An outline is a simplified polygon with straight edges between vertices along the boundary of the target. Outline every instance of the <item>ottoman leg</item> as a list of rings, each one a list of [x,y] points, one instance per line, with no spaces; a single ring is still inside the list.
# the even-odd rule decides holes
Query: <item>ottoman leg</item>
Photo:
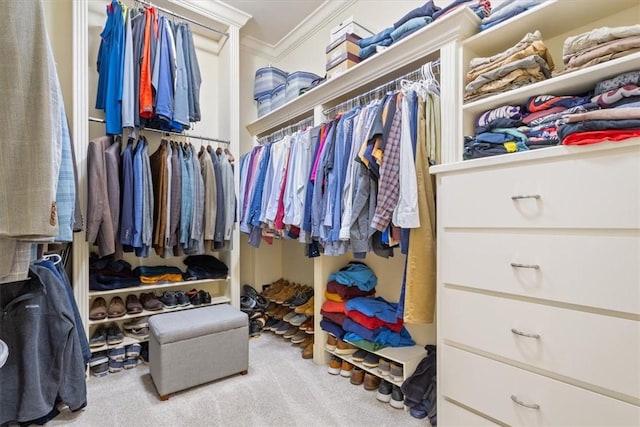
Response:
[[[161,395],[160,398],[161,401],[167,401],[169,399],[169,395]]]
[[[240,374],[242,375],[246,375],[248,374],[248,370],[243,370],[245,371],[241,371]]]

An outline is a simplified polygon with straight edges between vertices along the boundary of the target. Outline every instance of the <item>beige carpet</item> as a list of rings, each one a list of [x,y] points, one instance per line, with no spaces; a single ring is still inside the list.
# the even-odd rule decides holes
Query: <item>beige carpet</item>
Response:
[[[419,420],[412,417],[408,413],[376,400],[374,391],[366,391],[363,387],[350,384],[349,379],[328,374],[325,366],[319,366],[300,357],[300,349],[282,338],[268,332],[250,341],[249,374],[244,376],[238,375],[171,395],[168,401],[160,402],[146,365],[99,378],[91,378],[88,383],[88,407],[77,413],[64,412],[48,425],[115,426],[132,425],[141,426],[400,426],[414,426],[429,427],[428,419]]]

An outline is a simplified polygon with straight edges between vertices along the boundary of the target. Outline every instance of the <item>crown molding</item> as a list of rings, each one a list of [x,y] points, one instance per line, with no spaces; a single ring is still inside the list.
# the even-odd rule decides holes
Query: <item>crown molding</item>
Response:
[[[243,49],[251,53],[268,58],[272,61],[276,62],[281,60],[322,29],[330,22],[358,1],[356,0],[346,0],[342,1],[326,0],[307,17],[275,44],[270,44],[251,36],[246,35],[242,36],[240,41]]]
[[[166,2],[183,9],[192,12],[216,22],[225,24],[227,26],[232,25],[241,28],[245,25],[252,16],[219,0],[206,1],[190,0],[165,0]]]

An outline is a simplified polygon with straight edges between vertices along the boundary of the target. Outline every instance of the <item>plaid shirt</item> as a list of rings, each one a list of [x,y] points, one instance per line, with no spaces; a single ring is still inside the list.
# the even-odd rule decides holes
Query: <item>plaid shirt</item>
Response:
[[[397,108],[394,114],[381,165],[376,207],[374,216],[370,225],[377,230],[384,231],[390,223],[393,212],[398,202],[399,196],[400,151],[402,103],[398,102]]]

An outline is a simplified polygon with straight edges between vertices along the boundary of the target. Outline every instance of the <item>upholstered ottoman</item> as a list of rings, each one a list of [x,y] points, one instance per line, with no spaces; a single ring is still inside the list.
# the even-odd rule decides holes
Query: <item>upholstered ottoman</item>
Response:
[[[246,374],[248,369],[248,318],[246,314],[226,304],[212,306],[156,315],[149,318],[150,335],[149,340],[149,363],[150,373],[162,400],[168,399],[168,394],[238,373]]]

